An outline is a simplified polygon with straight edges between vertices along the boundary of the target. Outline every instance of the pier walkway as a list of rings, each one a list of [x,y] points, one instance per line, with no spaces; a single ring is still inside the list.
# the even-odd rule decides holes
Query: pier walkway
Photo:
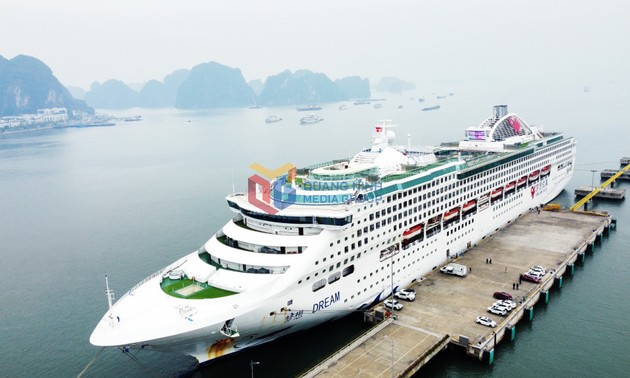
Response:
[[[594,243],[610,230],[612,217],[582,212],[558,211],[527,212],[503,229],[498,230],[457,259],[457,263],[468,266],[471,272],[465,277],[442,274],[436,269],[414,285],[417,299],[413,302],[404,302],[404,309],[396,313],[396,320],[391,318],[379,324],[307,372],[304,377],[379,377],[386,376],[409,377],[448,345],[463,350],[471,357],[492,363],[495,345],[507,336],[513,340],[516,334],[516,324],[524,317],[532,320],[534,313],[534,305],[539,299],[548,300],[549,290],[555,283],[561,287],[563,275],[572,274],[575,261],[582,261],[585,253],[593,250]],[[519,305],[505,317],[488,313],[486,309],[495,302],[492,294],[497,291],[509,292]],[[545,266],[547,273],[539,284],[519,281],[520,275],[535,265]],[[485,327],[474,322],[477,316],[488,316],[497,322],[497,328]],[[519,290],[514,288],[519,282]]]

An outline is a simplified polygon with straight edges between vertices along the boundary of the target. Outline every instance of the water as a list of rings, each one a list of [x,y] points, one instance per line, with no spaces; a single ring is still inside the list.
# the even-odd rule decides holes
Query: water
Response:
[[[409,133],[413,144],[430,144],[459,139],[464,128],[480,123],[497,103],[505,103],[528,121],[575,136],[579,144],[577,167],[572,183],[558,200],[565,206],[573,202],[572,188],[592,183],[592,170],[618,167],[618,158],[628,155],[624,126],[630,115],[628,94],[611,85],[585,95],[580,88],[560,87],[550,92],[531,89],[521,92],[494,89],[483,93],[453,89],[456,95],[443,101],[440,111],[420,112],[422,105],[406,96],[390,96],[381,109],[349,105],[347,110],[339,111],[336,105],[327,105],[321,113],[325,121],[315,125],[299,126],[300,114],[292,108],[228,110],[203,112],[133,109],[116,115],[143,114],[143,122],[119,123],[117,127],[52,130],[0,137],[0,285],[0,357],[2,377],[58,376],[76,376],[99,350],[88,343],[90,332],[105,312],[104,277],[106,273],[118,297],[142,279],[202,244],[232,216],[223,199],[233,188],[244,191],[253,161],[273,169],[289,160],[299,166],[348,156],[369,144],[371,128],[377,119],[389,118],[399,122],[398,141],[406,145]],[[551,292],[549,305],[537,305],[533,323],[520,322],[515,343],[503,342],[498,349],[494,366],[483,365],[456,353],[441,353],[420,375],[447,377],[476,375],[561,376],[591,375],[622,376],[628,366],[627,356],[630,351],[624,315],[630,312],[630,303],[624,300],[630,261],[625,245],[630,221],[626,202],[599,202],[594,208],[611,212],[619,220],[619,226],[560,289]],[[351,317],[212,363],[191,374],[195,376],[250,376],[250,360],[261,362],[255,366],[256,376],[294,376],[366,328],[359,319]],[[135,356],[144,368],[116,350],[105,349],[85,376],[93,377],[158,375],[177,376],[193,370],[196,362],[190,357],[142,351]],[[285,120],[275,124],[263,123],[269,114],[280,114]]]

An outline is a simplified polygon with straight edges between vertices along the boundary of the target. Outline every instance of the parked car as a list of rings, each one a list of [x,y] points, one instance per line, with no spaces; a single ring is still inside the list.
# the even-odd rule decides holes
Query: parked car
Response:
[[[541,266],[533,266],[529,269],[533,271],[538,271],[542,273],[543,274],[547,273],[546,272],[546,270]]]
[[[511,300],[503,300],[502,302],[504,306],[509,307],[510,307],[511,310],[515,309],[517,306],[516,302],[515,302]]]
[[[498,307],[504,307],[509,311],[513,310],[516,306],[516,303],[510,300],[499,300],[493,304],[493,306]]]
[[[493,297],[496,299],[507,300],[511,300],[513,299],[512,295],[506,292],[494,292]]]
[[[535,277],[539,279],[542,279],[544,277],[544,273],[542,273],[538,271],[529,270],[527,273],[528,274]]]
[[[506,308],[504,307],[494,306],[492,306],[488,308],[488,312],[498,315],[505,316],[507,313],[508,312]]]
[[[404,300],[411,301],[415,300],[415,291],[411,290],[406,289],[396,292],[394,295],[396,298]]]
[[[403,305],[403,304],[395,300],[388,299],[383,302],[385,307],[395,310],[402,310],[404,306]]]
[[[484,316],[479,316],[476,318],[476,322],[482,325],[494,328],[495,326],[496,328],[496,322],[489,318]]]
[[[533,276],[529,274],[525,273],[526,274],[521,274],[520,277],[522,280],[534,283],[540,283],[540,278]]]

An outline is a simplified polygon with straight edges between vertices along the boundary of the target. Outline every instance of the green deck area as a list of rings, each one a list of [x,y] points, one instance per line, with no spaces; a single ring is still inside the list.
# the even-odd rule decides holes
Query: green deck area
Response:
[[[168,278],[164,278],[161,284],[161,287],[164,292],[174,297],[188,299],[203,299],[218,298],[236,294],[236,292],[220,289],[206,283],[198,282],[187,278],[176,280],[172,280]]]

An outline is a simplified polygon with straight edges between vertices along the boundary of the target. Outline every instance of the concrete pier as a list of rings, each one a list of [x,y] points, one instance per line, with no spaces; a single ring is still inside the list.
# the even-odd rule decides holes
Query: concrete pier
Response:
[[[600,189],[598,193],[593,197],[600,199],[614,199],[619,200],[624,198],[626,193],[626,189],[612,188],[606,188],[604,189]],[[596,187],[588,186],[581,186],[576,188],[574,192],[576,196],[581,197],[586,196],[596,189]]]
[[[602,180],[607,179],[609,179],[615,175],[618,171],[613,169],[606,169],[600,172],[600,176]],[[630,180],[630,171],[626,172],[625,172],[618,177],[619,180]]]
[[[466,278],[443,274],[436,269],[414,285],[417,299],[413,302],[403,302],[404,309],[396,313],[396,320],[391,318],[381,323],[306,373],[305,377],[376,377],[385,376],[408,377],[417,371],[432,357],[448,345],[464,350],[472,358],[492,363],[496,345],[506,337],[512,341],[516,336],[516,325],[524,316],[531,321],[534,316],[534,306],[540,299],[549,300],[549,290],[554,284],[561,286],[564,273],[573,274],[575,261],[582,260],[585,252],[592,252],[597,238],[608,232],[612,220],[610,216],[594,215],[596,213],[560,211],[543,211],[525,214],[504,228],[495,232],[455,261],[459,264],[469,266],[470,272]],[[518,306],[504,317],[488,313],[486,309],[497,300],[492,297],[495,290],[511,293]],[[547,273],[538,284],[518,280],[519,276],[535,264],[545,267]],[[474,319],[478,316],[488,316],[497,322],[497,328],[491,328],[477,324]]]

